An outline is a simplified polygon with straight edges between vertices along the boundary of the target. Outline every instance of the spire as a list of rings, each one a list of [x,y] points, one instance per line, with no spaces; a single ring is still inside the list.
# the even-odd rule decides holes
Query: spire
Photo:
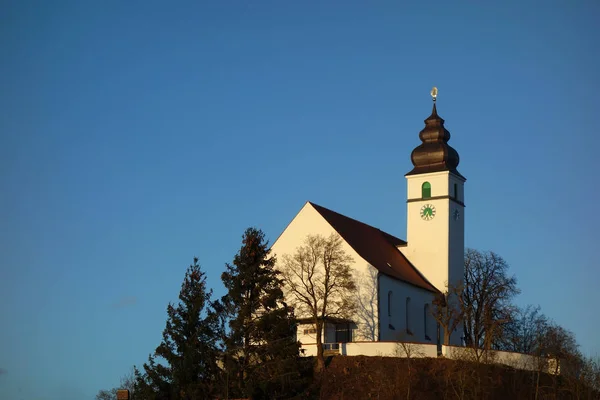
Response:
[[[414,167],[407,175],[444,171],[450,171],[462,177],[456,169],[459,163],[459,154],[448,143],[450,137],[450,133],[444,126],[444,121],[437,113],[436,102],[438,91],[435,86],[430,93],[433,99],[433,107],[431,115],[425,121],[425,127],[419,134],[422,144],[415,148],[411,154],[411,160]]]

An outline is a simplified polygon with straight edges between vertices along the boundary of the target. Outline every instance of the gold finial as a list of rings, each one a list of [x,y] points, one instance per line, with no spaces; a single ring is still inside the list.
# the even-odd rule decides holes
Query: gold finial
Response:
[[[438,94],[438,90],[437,87],[434,86],[431,91],[430,94],[432,96],[433,100],[433,102],[435,102]]]

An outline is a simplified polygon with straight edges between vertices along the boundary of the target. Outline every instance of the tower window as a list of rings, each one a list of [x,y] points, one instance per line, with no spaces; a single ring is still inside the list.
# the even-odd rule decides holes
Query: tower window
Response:
[[[458,187],[456,183],[454,183],[454,199],[458,200]]]
[[[388,294],[388,316],[391,317],[392,313],[392,298],[393,294],[392,291],[389,291]]]
[[[431,196],[431,184],[428,182],[424,182],[422,185],[422,198],[430,198]]]

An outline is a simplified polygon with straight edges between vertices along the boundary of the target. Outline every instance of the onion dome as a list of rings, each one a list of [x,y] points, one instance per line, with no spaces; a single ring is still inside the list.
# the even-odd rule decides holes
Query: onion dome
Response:
[[[415,148],[411,154],[411,160],[414,167],[407,175],[411,175],[443,171],[449,171],[463,177],[456,169],[459,163],[459,156],[456,150],[447,143],[451,137],[449,132],[444,126],[444,120],[438,116],[436,107],[435,98],[432,90],[432,95],[434,99],[432,114],[425,120],[425,127],[419,134],[422,144]]]

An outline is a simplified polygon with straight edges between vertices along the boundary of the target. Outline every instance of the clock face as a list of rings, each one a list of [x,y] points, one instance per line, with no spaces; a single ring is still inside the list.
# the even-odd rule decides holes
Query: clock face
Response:
[[[422,219],[428,221],[434,218],[436,211],[434,206],[430,204],[425,204],[425,205],[421,207],[420,214]]]
[[[454,220],[458,220],[460,217],[460,211],[457,209],[455,209],[453,213],[453,216]]]

